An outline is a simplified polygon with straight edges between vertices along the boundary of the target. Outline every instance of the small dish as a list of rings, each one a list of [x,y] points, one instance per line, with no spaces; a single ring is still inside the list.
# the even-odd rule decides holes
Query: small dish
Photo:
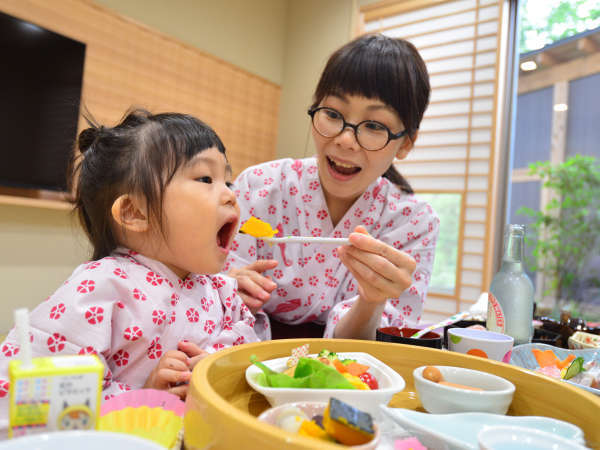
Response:
[[[320,414],[322,415],[328,403],[326,402],[317,402],[301,401],[303,402],[286,403],[270,408],[266,410],[258,416],[258,419],[277,427],[277,420],[280,413],[285,409],[294,407],[299,409],[303,412],[310,418]],[[355,450],[371,450],[376,448],[380,439],[380,430],[376,424],[374,424],[374,428],[375,434],[372,440],[365,444],[357,446],[349,446],[348,448]],[[288,432],[283,430],[282,430],[282,432]]]
[[[587,448],[577,443],[554,434],[543,431],[517,426],[494,426],[485,428],[479,432],[478,436],[479,448],[482,450],[519,450],[523,449],[540,450],[584,450]]]
[[[572,335],[568,339],[568,345],[569,349],[600,349],[600,335],[596,335],[594,334],[581,331],[577,331]]]
[[[600,349],[586,349],[576,350],[560,348],[544,344],[522,344],[514,347],[510,363],[514,365],[534,371],[539,367],[539,365],[531,349],[548,350],[552,350],[557,357],[562,360],[573,354],[577,357],[582,356],[585,362],[595,360],[600,362]],[[569,380],[561,380],[563,381],[600,396],[600,389],[597,389],[575,383]]]
[[[443,385],[424,378],[422,374],[426,366],[420,366],[413,371],[415,386],[423,407],[429,412],[435,414],[440,414],[464,412],[484,412],[500,414],[505,414],[509,407],[515,391],[514,384],[498,376],[475,370],[458,367],[446,366],[435,366],[441,373],[444,379],[449,382],[484,389],[480,391],[472,391]]]
[[[411,336],[420,331],[420,329],[412,328],[384,327],[376,329],[376,340],[379,341],[413,345],[421,346],[440,349],[442,348],[442,338],[439,334],[432,331],[429,332],[419,338],[411,338]]]
[[[382,412],[403,428],[434,437],[439,440],[446,442],[451,448],[474,450],[478,448],[478,433],[487,427],[508,426],[516,424],[525,428],[546,432],[581,444],[585,441],[583,431],[578,427],[569,423],[551,418],[534,416],[510,416],[486,413],[429,414],[402,408],[391,408],[381,405]]]
[[[378,413],[378,404],[387,404],[394,394],[401,391],[405,388],[405,382],[401,375],[379,360],[366,353],[358,352],[337,353],[340,359],[354,359],[358,362],[370,366],[369,371],[377,380],[379,384],[379,389],[373,390],[327,389],[281,388],[266,387],[258,384],[257,378],[262,372],[256,365],[250,364],[246,370],[245,375],[246,380],[252,389],[264,395],[272,407],[285,403],[304,401],[316,401],[327,402],[330,397],[334,397],[374,416]],[[276,372],[282,372],[287,368],[286,363],[289,357],[283,357],[262,362]],[[308,357],[317,357],[315,353]]]
[[[445,348],[448,348],[448,330],[451,328],[466,328],[475,325],[479,325],[485,327],[487,322],[484,320],[466,319],[449,325],[445,326],[443,330],[443,344]]]

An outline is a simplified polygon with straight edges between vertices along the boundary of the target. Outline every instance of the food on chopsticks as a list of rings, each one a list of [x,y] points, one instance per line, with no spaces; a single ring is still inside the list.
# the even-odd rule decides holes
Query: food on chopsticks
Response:
[[[541,350],[533,348],[532,351],[539,365],[535,371],[553,378],[568,380],[572,382],[596,389],[600,389],[600,362],[595,360],[585,362],[584,357],[577,357],[572,353],[566,358],[561,360],[556,356],[552,350]]]
[[[280,231],[272,228],[271,225],[253,216],[251,216],[240,228],[240,232],[244,233],[257,238],[266,237],[273,237]]]
[[[469,386],[455,383],[449,382],[445,380],[441,372],[437,367],[432,366],[428,366],[422,371],[423,378],[438,384],[456,388],[461,389],[476,391],[483,391],[483,389],[476,387]]]
[[[310,418],[296,406],[291,406],[281,411],[276,421],[276,425],[284,430],[319,439],[351,446],[365,444],[373,439],[375,432],[372,416],[368,413],[359,410],[344,402],[332,397],[322,414],[318,414]]]
[[[336,353],[324,349],[314,357],[307,356],[308,346],[306,345],[292,350],[292,355],[287,362],[287,369],[282,372],[276,372],[257,360],[254,354],[250,357],[250,361],[262,370],[262,379],[256,380],[262,385],[271,387],[294,388],[330,389],[346,389],[373,390],[379,388],[378,381],[374,375],[369,372],[369,366],[352,359],[339,359]]]

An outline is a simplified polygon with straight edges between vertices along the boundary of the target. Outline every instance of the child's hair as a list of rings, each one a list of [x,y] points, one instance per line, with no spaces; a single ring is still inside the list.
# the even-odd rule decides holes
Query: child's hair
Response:
[[[343,46],[330,56],[314,93],[312,108],[317,107],[324,97],[331,95],[357,95],[369,98],[376,98],[390,106],[397,112],[405,127],[408,138],[413,140],[429,101],[430,89],[429,78],[425,63],[414,46],[406,40],[387,37],[380,34],[368,34],[359,37]],[[392,164],[383,175],[407,193],[413,193],[411,186],[397,171]]]
[[[165,113],[153,115],[146,110],[136,109],[127,113],[118,125],[111,128],[97,125],[87,114],[86,119],[90,126],[79,134],[77,144],[81,153],[74,152],[69,178],[75,194],[74,209],[93,247],[93,260],[99,259],[109,255],[119,244],[113,230],[111,209],[115,199],[124,194],[136,194],[145,199],[150,220],[157,224],[162,233],[163,228],[162,203],[165,189],[179,168],[201,151],[214,147],[225,155],[225,147],[213,129],[193,116],[177,113]]]

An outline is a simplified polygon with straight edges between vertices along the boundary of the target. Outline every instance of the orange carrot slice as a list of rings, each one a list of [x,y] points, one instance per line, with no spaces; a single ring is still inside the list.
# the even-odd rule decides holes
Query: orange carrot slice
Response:
[[[346,367],[347,371],[351,374],[355,376],[359,376],[364,373],[367,372],[370,367],[367,365],[362,364],[355,362],[350,362]]]
[[[557,362],[557,366],[559,369],[563,369],[563,368],[568,366],[576,357],[574,354],[569,354],[569,356],[568,357],[561,361]]]
[[[334,361],[333,359],[333,364],[337,371],[341,373],[345,373],[348,372],[347,368],[340,360],[336,359]]]
[[[544,351],[537,349],[531,349],[540,367],[555,366],[560,362],[552,350],[544,350]]]

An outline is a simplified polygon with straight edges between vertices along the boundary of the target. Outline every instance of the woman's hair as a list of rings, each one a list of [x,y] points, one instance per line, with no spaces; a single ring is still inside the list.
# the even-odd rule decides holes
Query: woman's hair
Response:
[[[136,194],[145,199],[149,217],[162,230],[163,219],[162,210],[164,191],[178,169],[197,154],[214,146],[225,155],[225,147],[215,132],[206,124],[191,115],[175,113],[165,113],[153,115],[143,109],[129,111],[117,126],[111,127],[98,126],[87,114],[86,119],[90,126],[79,134],[77,144],[81,153],[75,152],[71,165],[69,180],[74,190],[74,209],[93,247],[93,259],[99,259],[109,255],[119,244],[113,231],[111,209],[115,199],[124,194]]]
[[[429,78],[425,63],[414,46],[406,40],[387,37],[380,34],[368,34],[357,38],[343,46],[330,56],[314,93],[312,108],[317,107],[324,97],[331,95],[356,95],[368,98],[376,98],[390,106],[397,112],[407,131],[409,139],[413,140],[429,101],[430,89]],[[411,186],[397,171],[392,164],[383,175],[407,193],[413,193]]]

